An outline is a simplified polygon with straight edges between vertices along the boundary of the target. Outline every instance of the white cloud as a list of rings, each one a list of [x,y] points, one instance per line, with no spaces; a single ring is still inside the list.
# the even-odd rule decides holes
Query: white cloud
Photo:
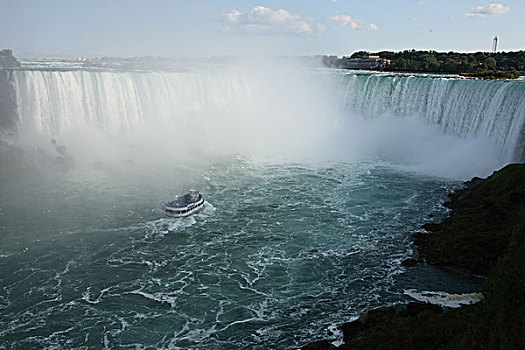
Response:
[[[250,33],[286,33],[319,35],[324,34],[325,26],[319,23],[315,26],[301,19],[299,15],[293,14],[288,11],[283,9],[273,10],[267,7],[261,6],[257,6],[247,13],[243,13],[237,10],[233,10],[223,15],[223,19],[226,24],[224,31],[229,32],[237,30]]]
[[[358,19],[355,19],[350,16],[346,15],[338,15],[336,16],[332,16],[330,19],[334,22],[339,23],[343,26],[348,27],[352,29],[359,30],[369,30],[374,31],[379,29],[378,26],[373,23],[369,23],[367,24],[362,21]]]
[[[466,13],[465,12],[465,16],[471,18],[479,18],[506,14],[510,9],[510,7],[507,7],[502,4],[490,4],[485,6],[471,7],[471,11]]]
[[[326,30],[326,26],[325,24],[317,23],[316,26],[317,30],[317,34],[320,35],[324,34],[324,33]]]
[[[232,24],[239,22],[242,16],[242,14],[240,11],[236,10],[232,10],[232,11],[224,15],[225,21]]]

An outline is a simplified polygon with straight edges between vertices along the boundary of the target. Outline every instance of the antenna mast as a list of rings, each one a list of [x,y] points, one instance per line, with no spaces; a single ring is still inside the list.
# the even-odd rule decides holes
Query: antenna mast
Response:
[[[497,52],[497,48],[498,38],[496,35],[493,40],[492,51],[492,53],[496,53]]]

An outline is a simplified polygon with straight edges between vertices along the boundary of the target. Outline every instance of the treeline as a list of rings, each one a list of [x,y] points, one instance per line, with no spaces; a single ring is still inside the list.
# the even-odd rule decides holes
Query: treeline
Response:
[[[421,72],[459,74],[467,76],[473,76],[487,78],[507,78],[514,79],[519,77],[520,72],[525,72],[525,51],[489,53],[485,52],[468,53],[448,52],[406,50],[401,52],[384,51],[373,53],[362,51],[356,52],[349,58],[358,58],[371,55],[376,55],[391,61],[383,70],[392,71]]]

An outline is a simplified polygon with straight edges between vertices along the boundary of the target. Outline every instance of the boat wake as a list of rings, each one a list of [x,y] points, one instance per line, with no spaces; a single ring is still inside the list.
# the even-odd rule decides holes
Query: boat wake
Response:
[[[203,208],[198,212],[192,215],[184,217],[165,217],[149,222],[148,225],[154,226],[149,230],[146,231],[148,236],[152,234],[163,236],[169,233],[176,232],[180,232],[184,230],[197,224],[201,225],[205,223],[207,219],[211,217],[214,213],[216,209],[211,203],[204,201]]]

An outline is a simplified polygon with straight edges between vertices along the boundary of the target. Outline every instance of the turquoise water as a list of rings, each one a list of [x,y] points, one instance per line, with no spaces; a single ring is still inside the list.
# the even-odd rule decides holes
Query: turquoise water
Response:
[[[20,180],[3,186],[0,202],[0,348],[71,348],[270,349],[296,348],[317,339],[339,337],[334,328],[368,308],[406,302],[405,289],[463,292],[479,290],[479,285],[425,266],[406,269],[399,263],[412,254],[410,234],[426,222],[438,219],[447,213],[440,205],[459,182],[409,172],[391,164],[378,162],[343,163],[263,162],[241,157],[232,157],[146,169],[132,162],[78,169],[59,175]],[[205,209],[192,217],[173,219],[163,217],[162,204],[176,193],[184,193],[189,187],[199,189],[206,200]]]
[[[480,291],[481,285],[424,265],[406,269],[399,263],[414,254],[410,235],[428,221],[438,221],[448,213],[441,205],[449,192],[473,176],[484,176],[520,156],[525,105],[521,96],[525,85],[519,82],[490,82],[435,76],[334,71],[248,64],[183,71],[69,70],[20,70],[9,74],[14,106],[5,109],[12,118],[0,141],[0,349],[16,348],[107,349],[293,349],[319,339],[341,340],[337,327],[369,308],[406,303],[412,295],[425,291],[456,293]],[[204,209],[192,217],[174,219],[163,216],[163,203],[191,188],[200,190],[206,201]]]

